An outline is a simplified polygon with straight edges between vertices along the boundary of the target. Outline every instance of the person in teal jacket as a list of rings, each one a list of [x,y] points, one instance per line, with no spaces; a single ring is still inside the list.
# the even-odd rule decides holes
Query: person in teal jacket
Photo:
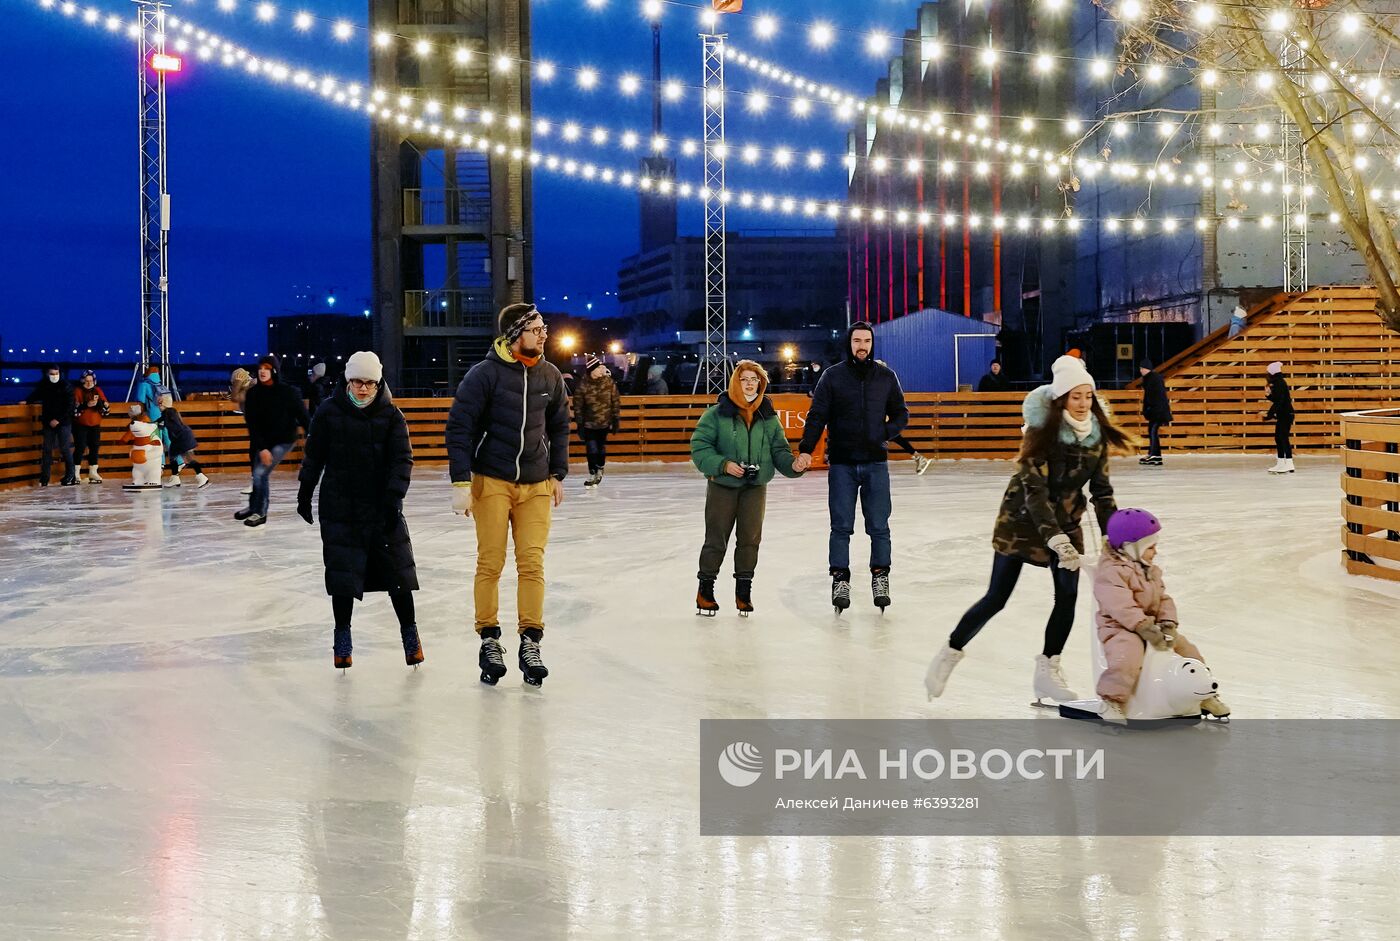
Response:
[[[763,367],[747,359],[737,363],[728,389],[702,416],[691,438],[692,463],[708,478],[705,514],[705,537],[699,560],[697,613],[713,617],[718,610],[713,588],[731,536],[737,526],[738,534],[735,554],[736,606],[742,617],[752,612],[752,582],[756,568],[766,503],[766,487],[777,471],[792,479],[802,475],[793,469],[794,456],[772,403],[765,396],[769,379]]]

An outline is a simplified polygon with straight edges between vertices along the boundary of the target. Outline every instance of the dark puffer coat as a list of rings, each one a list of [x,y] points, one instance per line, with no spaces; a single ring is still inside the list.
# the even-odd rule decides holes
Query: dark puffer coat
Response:
[[[460,382],[446,425],[446,440],[452,482],[469,482],[475,473],[510,482],[539,483],[553,477],[563,481],[568,471],[569,408],[560,370],[542,358],[530,368],[513,358],[503,339],[498,339],[483,361],[475,365]]]
[[[40,422],[44,428],[49,428],[49,421],[57,421],[60,427],[71,425],[74,414],[74,401],[72,387],[68,381],[62,378],[57,382],[50,382],[46,372],[25,400],[29,404],[38,404],[40,408]]]
[[[169,408],[162,411],[161,416],[161,423],[164,427],[169,441],[169,455],[179,455],[188,453],[195,450],[199,444],[193,432],[174,408]]]
[[[402,502],[410,485],[413,460],[406,421],[401,411],[394,406],[389,389],[382,384],[374,401],[363,408],[357,407],[341,389],[313,417],[299,474],[299,502],[309,502],[319,480],[320,488],[318,508],[328,595],[362,597],[365,592],[417,590],[418,582],[410,535],[402,513]]]
[[[294,386],[281,382],[276,357],[269,354],[263,360],[270,363],[273,371],[271,383],[266,385],[259,382],[247,390],[244,401],[243,410],[249,434],[250,450],[254,453],[280,445],[296,443],[299,428],[309,428],[310,420],[300,393]]]
[[[909,413],[899,381],[893,370],[875,360],[873,346],[870,358],[861,363],[848,354],[847,361],[835,365],[823,372],[816,386],[799,449],[801,453],[814,453],[823,430],[828,432],[826,458],[829,464],[850,464],[887,461],[886,443],[901,433],[908,425]]]
[[[1161,375],[1154,371],[1149,370],[1141,379],[1143,393],[1142,404],[1142,413],[1146,421],[1150,423],[1166,425],[1172,423],[1173,417],[1165,381]]]
[[[1267,398],[1271,405],[1266,416],[1266,420],[1274,420],[1290,418],[1296,416],[1290,388],[1283,374],[1274,374],[1269,376],[1269,390]]]

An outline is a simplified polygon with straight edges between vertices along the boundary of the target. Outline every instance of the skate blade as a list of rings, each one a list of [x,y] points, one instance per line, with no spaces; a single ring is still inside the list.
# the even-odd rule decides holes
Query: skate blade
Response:
[[[1061,704],[1053,700],[1046,700],[1049,698],[1042,698],[1031,702],[1030,707],[1059,710]]]
[[[697,609],[696,614],[697,617],[713,618],[717,616],[718,610]]]
[[[1230,715],[1217,717],[1203,711],[1200,718],[1210,724],[1217,724],[1226,725],[1230,723]]]

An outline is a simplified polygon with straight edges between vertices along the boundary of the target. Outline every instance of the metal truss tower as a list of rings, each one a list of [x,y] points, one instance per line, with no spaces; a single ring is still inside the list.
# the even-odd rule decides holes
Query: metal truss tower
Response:
[[[1308,290],[1308,234],[1309,228],[1306,162],[1300,129],[1285,110],[1281,123],[1281,154],[1282,173],[1284,254],[1283,288],[1285,292],[1302,292]],[[1280,48],[1280,64],[1284,79],[1300,86],[1307,80],[1304,71],[1306,54],[1292,35],[1285,35]]]
[[[729,366],[727,345],[727,271],[725,166],[726,162],[724,56],[727,34],[705,33],[701,35],[703,49],[704,191],[705,243],[705,349],[696,380],[697,388],[702,383],[707,394],[716,395],[728,388]]]
[[[169,368],[168,236],[170,219],[170,202],[167,187],[166,142],[166,86],[164,70],[152,63],[156,56],[165,56],[165,4],[159,0],[136,0],[140,35],[138,42],[141,293],[141,332],[139,374],[144,374],[153,362],[161,367],[166,383],[174,390],[175,379]]]

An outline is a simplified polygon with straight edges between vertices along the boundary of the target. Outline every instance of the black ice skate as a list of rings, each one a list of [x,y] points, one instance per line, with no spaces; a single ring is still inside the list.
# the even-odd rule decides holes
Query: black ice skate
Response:
[[[879,608],[882,614],[891,603],[889,583],[889,568],[877,568],[872,570],[872,593],[874,605]]]
[[[400,627],[402,641],[407,665],[415,668],[425,660],[421,642],[416,625],[409,625]]]
[[[591,472],[590,477],[584,481],[584,486],[588,488],[600,486],[603,476],[604,471],[601,467]]]
[[[850,606],[850,574],[848,569],[833,569],[831,573],[833,579],[831,593],[831,602],[838,616]]]
[[[539,650],[539,642],[542,637],[542,631],[531,628],[521,635],[518,655],[519,667],[524,676],[525,684],[538,687],[550,673],[541,660]]]
[[[736,607],[741,617],[747,618],[754,610],[751,598],[752,584],[752,578],[736,577]]]
[[[499,643],[500,627],[482,628],[481,635],[481,645],[479,655],[480,681],[493,686],[506,674],[507,668],[504,659],[504,647]]]
[[[697,616],[712,617],[717,615],[719,606],[714,596],[715,579],[700,577],[696,598]]]
[[[352,636],[350,627],[336,627],[334,631],[333,644],[334,667],[343,670],[350,668],[353,664],[352,657]]]

